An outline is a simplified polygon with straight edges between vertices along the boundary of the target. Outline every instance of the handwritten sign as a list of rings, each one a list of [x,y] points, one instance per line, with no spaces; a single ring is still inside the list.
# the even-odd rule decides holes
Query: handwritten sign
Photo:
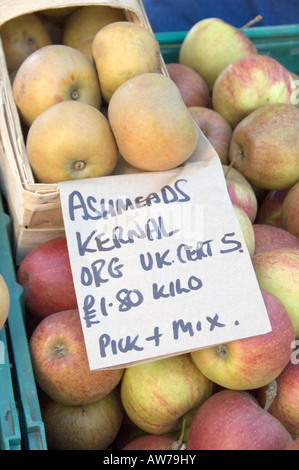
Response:
[[[88,180],[63,182],[59,184],[64,221],[75,287],[89,362],[91,370],[124,367],[237,339],[266,333],[272,329],[242,233],[230,200],[219,158],[206,142],[201,142],[201,157],[192,159],[179,168],[162,172],[116,175]]]

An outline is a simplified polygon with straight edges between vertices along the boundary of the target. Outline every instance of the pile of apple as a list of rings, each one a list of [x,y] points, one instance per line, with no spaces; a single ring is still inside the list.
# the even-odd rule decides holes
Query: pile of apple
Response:
[[[207,348],[126,368],[90,371],[86,353],[65,238],[61,237],[43,243],[28,254],[18,267],[17,279],[24,290],[27,329],[33,368],[40,395],[41,408],[49,449],[144,449],[161,450],[258,449],[273,450],[299,448],[299,354],[296,348],[299,331],[299,110],[296,106],[293,85],[294,75],[273,58],[259,55],[254,45],[242,32],[218,19],[213,18],[194,24],[182,44],[178,64],[168,64],[169,76],[190,115],[217,151],[222,164],[229,194],[242,228],[272,327],[269,333]],[[43,136],[35,156],[48,148],[52,156],[53,129],[39,119],[46,111],[33,118],[25,117],[25,109],[32,113],[34,96],[27,98],[27,107],[21,108],[23,86],[17,87],[21,74],[17,72],[14,79],[14,96],[24,123],[31,127],[36,120]],[[179,119],[184,121],[182,141],[189,135],[189,155],[195,143],[193,129],[180,105]],[[39,162],[34,166],[36,174],[43,168],[43,177],[51,176],[57,182],[52,160],[47,166]],[[65,155],[74,136],[88,132],[77,126],[75,132],[60,143]],[[166,88],[160,86],[170,102],[175,94],[168,83]],[[77,89],[60,104],[76,103]],[[65,118],[59,112],[52,119],[61,129]],[[147,104],[132,100],[134,115]],[[126,107],[119,107],[121,124],[125,127],[127,117],[121,113]],[[113,152],[109,172],[113,171],[117,152]],[[41,88],[41,103],[46,100],[46,89]],[[81,112],[78,122],[83,126],[85,121]],[[124,149],[127,143],[126,135],[122,135]],[[151,153],[155,151],[154,139],[150,147]],[[83,162],[74,170],[82,172]],[[140,132],[138,122],[134,122],[136,132]],[[106,127],[102,135],[111,136]],[[26,72],[29,76],[33,70],[31,65]],[[175,142],[176,149],[186,146]],[[161,101],[151,109],[160,109]],[[143,89],[143,100],[149,99]],[[50,104],[51,111],[59,104]],[[24,66],[26,59],[18,70],[25,70]],[[86,58],[88,68],[93,63]]]

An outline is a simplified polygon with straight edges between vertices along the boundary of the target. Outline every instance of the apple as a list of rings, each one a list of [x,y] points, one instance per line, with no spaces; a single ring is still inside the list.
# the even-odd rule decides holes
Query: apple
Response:
[[[121,397],[125,411],[133,423],[146,433],[159,435],[171,432],[180,427],[181,421],[189,412],[200,405],[214,390],[214,384],[204,376],[193,362],[189,354],[182,354],[129,367],[125,371],[121,383]]]
[[[265,251],[256,254],[252,257],[252,261],[256,277],[261,288],[268,290],[278,297],[284,305],[288,312],[294,327],[296,339],[299,339],[299,312],[298,308],[299,302],[299,249],[284,247]]]
[[[67,100],[51,106],[35,118],[28,131],[26,143],[27,156],[36,182],[47,183],[56,183],[61,181],[105,176],[111,174],[116,167],[118,156],[118,148],[108,120],[100,110],[84,102]]]
[[[12,86],[13,97],[20,114],[21,118],[25,125],[30,126],[36,117],[51,106],[62,101],[69,100],[84,102],[96,108],[100,108],[102,99],[99,81],[95,67],[85,54],[74,48],[65,45],[57,44],[52,44],[41,48],[31,54],[23,61],[16,74]]]
[[[187,444],[187,450],[282,450],[292,442],[292,437],[283,425],[274,417],[262,408],[254,397],[248,391],[221,390],[210,397],[201,405],[190,427]]]
[[[221,71],[234,61],[249,54],[256,54],[257,50],[253,42],[240,30],[219,18],[212,17],[201,20],[195,23],[187,33],[180,47],[179,54],[179,63],[186,65],[192,68],[202,75],[211,90],[213,89],[214,83]]]
[[[299,181],[293,185],[289,190],[282,204],[281,211],[281,219],[282,227],[289,232],[295,236],[299,238]]]
[[[118,389],[114,389],[106,396],[92,403],[83,405],[64,405],[53,400],[47,396],[40,400],[41,413],[43,422],[45,427],[45,432],[47,443],[49,450],[104,450],[108,448],[117,436],[122,423],[124,412],[121,402]]]
[[[230,124],[234,128],[245,117],[253,111],[262,106],[277,103],[284,103],[291,104],[292,87],[289,73],[285,67],[275,59],[269,56],[256,54],[252,54],[241,58],[233,62],[224,69],[217,78],[214,85],[212,95],[212,103],[213,109],[223,116]]]
[[[294,439],[299,438],[299,361],[294,362],[290,361],[281,373],[276,379],[276,393],[269,407],[267,405],[267,411],[281,422],[290,433]],[[258,395],[258,400],[264,408],[267,403],[267,386],[260,388]]]
[[[299,249],[299,238],[293,235],[287,231],[279,227],[274,226],[265,224],[253,224],[254,235],[255,239],[255,254],[260,252],[277,248],[286,247],[294,248]]]
[[[193,69],[185,65],[177,63],[167,63],[166,66],[169,76],[175,83],[178,87],[182,96],[183,100],[188,108],[193,106],[200,107],[211,108],[211,94],[207,84],[200,74]]]
[[[227,343],[197,350],[192,352],[191,356],[194,362],[202,373],[213,382],[223,387],[236,390],[246,390],[259,388],[267,384],[273,380],[279,375],[290,360],[291,349],[291,343],[295,340],[294,328],[290,319],[287,311],[282,302],[273,294],[261,288],[261,291],[271,325],[272,331],[265,334],[238,339]]]
[[[194,105],[187,107],[192,117],[198,126],[215,150],[219,157],[222,164],[229,164],[228,156],[229,148],[232,135],[232,128],[224,118],[213,110],[207,107]]]
[[[44,25],[37,15],[31,13],[19,16],[8,21],[1,26],[1,36],[3,48],[5,56],[8,73],[11,74],[17,70],[25,59],[32,53],[43,46],[50,45],[52,41],[48,32]]]
[[[60,8],[62,7],[44,9],[40,11],[40,15],[41,14],[47,18],[60,24],[63,24],[71,13],[76,10],[77,6],[72,6],[74,7],[66,7]]]
[[[2,329],[7,319],[9,313],[10,303],[10,290],[9,292],[8,286],[5,280],[1,274],[0,275],[0,330]]]
[[[137,451],[144,450],[176,450],[178,445],[178,441],[176,437],[174,437],[167,435],[157,435],[145,434],[147,435],[140,436],[136,438],[122,448],[123,451],[128,450],[139,450]]]
[[[288,188],[298,181],[299,177],[299,160],[297,156],[299,152],[299,141],[298,137],[299,129],[299,109],[289,104],[278,103],[262,106],[257,109],[244,118],[233,131],[229,153],[229,159],[233,166],[241,172],[252,185],[267,190],[284,189]]]
[[[73,280],[66,238],[64,237],[58,237],[42,243],[29,252],[22,260],[17,270],[17,282],[23,287],[23,294],[26,311],[26,316],[33,316],[40,320],[51,314],[59,311],[77,308],[77,302]]]
[[[114,390],[121,380],[123,373],[123,369],[98,370],[94,371],[90,370],[86,350],[82,327],[78,309],[72,309],[51,314],[42,320],[35,329],[30,339],[29,345],[33,369],[38,386],[52,399],[64,405],[85,405],[101,399]]]
[[[299,450],[299,438],[297,438],[286,447],[282,450]]]
[[[255,249],[255,237],[253,227],[253,225],[249,218],[247,214],[243,209],[238,206],[233,204],[233,208],[240,226],[246,245],[250,256],[251,257],[253,256]]]
[[[289,190],[289,188],[278,190],[269,190],[266,194],[258,209],[256,220],[256,223],[261,224],[266,224],[282,228],[281,217],[281,213],[282,203],[285,197]]]
[[[113,7],[106,5],[88,5],[79,7],[69,15],[64,24],[61,43],[76,48],[83,52],[92,60],[92,54],[91,50],[93,38],[100,29],[106,25],[116,21],[126,21],[125,11],[120,8]]]
[[[226,181],[227,188],[232,204],[239,207],[246,212],[252,224],[255,220],[258,209],[258,203],[255,191],[251,185],[241,172],[231,166],[227,165],[222,165],[222,167]]]

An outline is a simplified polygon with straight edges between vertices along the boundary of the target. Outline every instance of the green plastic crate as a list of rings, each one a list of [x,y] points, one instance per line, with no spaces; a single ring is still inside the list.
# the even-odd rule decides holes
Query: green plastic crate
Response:
[[[0,330],[0,450],[21,450],[21,433],[17,408],[15,400],[12,375],[11,374],[9,351],[6,330],[6,325]]]
[[[299,75],[299,24],[274,26],[265,27],[257,26],[249,28],[243,31],[255,44],[259,53],[263,55],[267,55],[273,57],[285,66],[289,70]],[[155,36],[159,43],[162,55],[166,63],[178,62],[179,53],[180,47],[188,31],[179,31],[177,32],[169,32],[156,33]]]
[[[16,436],[7,436],[5,441],[12,441],[7,443],[4,442],[4,446],[12,445],[16,448],[20,448],[26,450],[47,450],[47,445],[45,435],[44,424],[42,420],[37,390],[32,367],[27,336],[25,328],[25,311],[22,287],[16,281],[16,275],[11,246],[11,219],[4,210],[0,193],[0,272],[5,280],[10,293],[10,308],[7,321],[6,330],[7,341],[11,355],[11,371],[21,434],[21,443],[18,432],[17,423],[11,423],[11,434],[14,428]],[[0,391],[1,419],[0,430],[1,426],[10,424],[6,422],[3,413],[5,409],[4,405],[7,401],[7,408],[11,413],[12,418],[14,418],[14,403],[10,387],[8,390]],[[6,371],[2,371],[0,365],[0,374]],[[7,387],[9,387],[9,381],[7,378]]]

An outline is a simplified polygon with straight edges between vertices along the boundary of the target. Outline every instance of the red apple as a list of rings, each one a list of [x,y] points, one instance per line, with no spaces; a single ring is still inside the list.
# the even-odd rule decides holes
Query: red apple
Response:
[[[277,248],[287,247],[299,249],[299,238],[293,235],[287,231],[281,228],[275,226],[264,224],[253,224],[253,227],[255,239],[255,254],[260,252]]]
[[[273,400],[271,405],[267,408],[268,412],[280,421],[290,433],[294,439],[299,438],[299,361],[294,362],[290,361],[281,373],[276,379],[276,384],[277,388],[276,395]],[[259,390],[258,399],[262,407],[264,407],[267,401],[266,396],[267,387],[264,387]]]
[[[115,439],[119,431],[122,421],[124,413],[118,390],[115,389],[103,398],[90,404],[82,405],[75,405],[67,406],[53,400],[49,397],[45,397],[40,401],[42,418],[44,424],[47,443],[49,450],[105,450]]]
[[[182,419],[200,405],[214,390],[214,384],[203,375],[192,360],[189,354],[180,355],[141,364],[127,368],[124,373],[121,383],[121,397],[124,408],[131,421],[146,433],[159,435],[174,431],[181,427]]]
[[[226,183],[231,202],[235,205],[239,207],[246,212],[252,224],[255,220],[258,209],[258,203],[257,198],[255,192],[253,188],[242,173],[236,169],[227,165],[222,165],[226,181]]]
[[[294,328],[290,319],[287,311],[282,302],[272,293],[262,289],[261,291],[271,325],[272,331],[265,334],[249,337],[210,347],[197,350],[191,353],[194,362],[205,376],[215,383],[226,388],[238,390],[244,390],[255,389],[263,386],[276,379],[290,360],[291,350],[291,343],[295,340]]]
[[[260,406],[255,398],[248,391],[221,390],[206,400],[200,407],[190,427],[187,444],[187,450],[282,450],[292,442],[292,437],[283,425],[274,417]]]
[[[299,438],[297,438],[286,447],[282,450],[299,450]]]
[[[216,151],[220,159],[222,164],[229,164],[228,156],[231,138],[232,136],[232,129],[228,122],[219,114],[215,111],[206,107],[193,105],[188,107],[190,114],[202,132]]]
[[[282,227],[289,232],[299,238],[299,180],[295,185],[290,188],[282,204],[281,215]]]
[[[125,446],[124,446],[122,450],[175,450],[178,442],[177,438],[166,435],[155,435],[147,434],[136,438]]]
[[[35,329],[30,339],[30,352],[36,381],[40,388],[55,401],[65,405],[83,405],[92,403],[108,395],[119,383],[123,374],[123,369],[115,369],[90,371],[79,313],[77,309],[73,309],[52,314],[43,319]]]
[[[290,104],[278,103],[262,106],[252,112],[248,115],[238,124],[234,130],[229,151],[229,159],[233,166],[241,172],[252,185],[265,190],[282,189],[288,188],[298,181],[299,177],[299,161],[297,157],[299,150],[299,109]]]
[[[234,129],[240,121],[253,111],[262,106],[275,103],[287,103],[291,105],[292,88],[290,75],[287,69],[279,62],[275,59],[269,56],[257,54],[250,54],[231,63],[219,74],[214,84],[212,95],[212,103],[213,109],[223,116],[230,124]]]
[[[54,239],[43,243],[35,248],[24,257],[19,266],[17,273],[17,282],[23,287],[26,312],[30,317],[35,316],[33,317],[39,321],[50,314],[60,311],[77,308],[77,303],[70,263],[66,237],[58,237]]]
[[[256,254],[252,257],[252,261],[256,277],[261,288],[266,289],[278,297],[284,305],[287,310],[294,327],[296,339],[299,339],[299,312],[298,308],[299,302],[299,249],[283,247],[264,251]]]
[[[183,100],[187,107],[196,106],[211,108],[211,95],[210,91],[206,82],[200,74],[192,68],[182,64],[176,63],[167,63],[166,66],[169,76],[172,79],[179,89],[182,96]]]
[[[282,228],[281,219],[281,214],[282,204],[290,188],[285,189],[277,190],[268,190],[258,210],[256,219],[256,223],[261,224],[266,224],[271,225]]]

